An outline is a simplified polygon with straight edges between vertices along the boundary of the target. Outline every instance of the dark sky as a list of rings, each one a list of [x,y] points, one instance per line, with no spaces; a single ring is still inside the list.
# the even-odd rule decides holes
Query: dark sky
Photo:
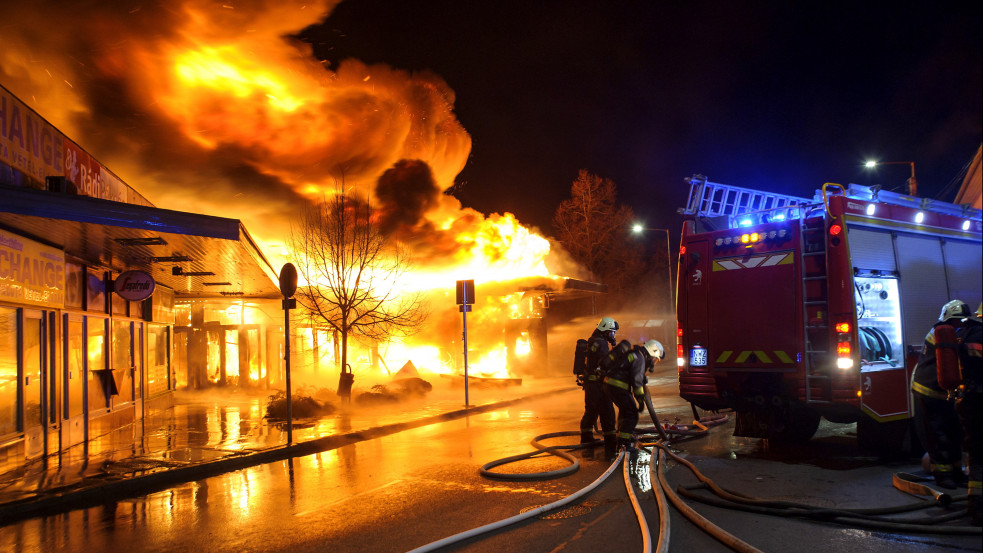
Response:
[[[807,196],[826,182],[903,185],[910,169],[905,165],[885,166],[872,173],[860,165],[866,159],[915,162],[921,196],[952,200],[966,166],[981,143],[983,5],[979,2],[852,2],[841,5],[827,2],[505,1],[485,2],[345,0],[322,25],[303,32],[318,56],[333,63],[349,57],[411,71],[429,70],[441,76],[456,93],[455,112],[473,139],[471,156],[454,192],[463,203],[485,213],[508,211],[549,234],[552,214],[581,168],[616,181],[620,195],[650,226],[679,228],[675,210],[685,201],[685,177],[702,172],[712,181]]]

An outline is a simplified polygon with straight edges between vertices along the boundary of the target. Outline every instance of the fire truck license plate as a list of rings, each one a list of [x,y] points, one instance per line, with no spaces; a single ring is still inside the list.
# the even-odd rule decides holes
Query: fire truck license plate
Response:
[[[690,366],[707,366],[707,350],[702,347],[692,347],[690,354]]]

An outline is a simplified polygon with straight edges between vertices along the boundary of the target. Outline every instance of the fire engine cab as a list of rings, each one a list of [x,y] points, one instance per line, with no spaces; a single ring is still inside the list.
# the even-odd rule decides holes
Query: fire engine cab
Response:
[[[811,198],[787,196],[710,182],[700,174],[686,180],[691,186],[687,207],[677,210],[685,216],[680,246],[677,287],[677,363],[681,397],[703,410],[733,409],[736,413],[735,435],[790,441],[809,440],[817,430],[821,416],[834,423],[857,423],[858,438],[863,446],[901,448],[913,411],[909,388],[910,377],[926,335],[946,301],[957,298],[975,307],[983,296],[981,210],[919,198],[866,186],[826,184]]]

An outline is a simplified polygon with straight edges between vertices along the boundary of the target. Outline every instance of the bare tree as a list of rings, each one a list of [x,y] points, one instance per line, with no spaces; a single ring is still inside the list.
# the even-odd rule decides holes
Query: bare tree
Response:
[[[552,220],[558,239],[574,259],[586,267],[597,278],[617,294],[630,289],[645,270],[646,264],[637,240],[629,240],[628,230],[634,216],[631,208],[617,203],[617,190],[614,182],[592,174],[581,169],[571,188],[571,197],[563,201],[557,209]]]
[[[339,377],[339,395],[349,399],[352,378],[348,364],[348,339],[356,336],[382,342],[392,337],[413,334],[428,315],[421,293],[399,289],[401,278],[411,267],[410,258],[395,240],[387,240],[378,230],[373,222],[371,206],[340,193],[305,210],[299,231],[295,231],[292,240],[298,259],[298,275],[309,284],[297,291],[298,302],[309,313],[312,320],[331,326],[340,336],[341,373]]]

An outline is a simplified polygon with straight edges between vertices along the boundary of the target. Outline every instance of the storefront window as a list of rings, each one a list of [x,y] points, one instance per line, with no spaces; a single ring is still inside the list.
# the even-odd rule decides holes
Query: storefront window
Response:
[[[88,322],[87,331],[88,393],[90,413],[107,408],[108,403],[103,373],[108,369],[106,359],[106,346],[107,342],[106,319],[90,318]]]
[[[147,389],[148,397],[152,397],[169,389],[168,353],[169,349],[169,330],[167,326],[150,324],[148,330],[148,349],[147,372],[148,376]]]
[[[87,268],[86,273],[86,307],[88,311],[106,313],[106,291],[105,282],[103,278],[103,273],[91,268]]]
[[[82,321],[69,319],[65,336],[66,368],[66,381],[64,386],[67,391],[65,408],[66,418],[82,415],[84,411],[83,398],[83,380],[84,374]]]
[[[113,375],[117,383],[119,395],[116,399],[117,403],[125,403],[133,400],[133,358],[132,324],[128,321],[113,321],[113,339],[112,343],[113,351],[112,361],[114,370]]]
[[[239,355],[238,330],[233,330],[227,329],[225,332],[225,371],[228,384],[235,385],[239,385]]]
[[[81,309],[83,306],[84,288],[85,280],[84,276],[85,272],[84,267],[78,264],[67,262],[65,264],[65,308]]]
[[[24,423],[26,429],[44,424],[44,420],[41,408],[42,391],[41,380],[42,369],[41,362],[41,346],[42,324],[41,319],[25,317],[23,336],[23,371],[24,385],[23,389],[24,403]]]
[[[207,378],[213,383],[218,383],[221,377],[221,344],[220,340],[221,336],[218,331],[207,331],[207,343],[206,362]]]
[[[18,403],[17,398],[18,379],[17,374],[17,309],[0,307],[0,436],[16,431]]]

